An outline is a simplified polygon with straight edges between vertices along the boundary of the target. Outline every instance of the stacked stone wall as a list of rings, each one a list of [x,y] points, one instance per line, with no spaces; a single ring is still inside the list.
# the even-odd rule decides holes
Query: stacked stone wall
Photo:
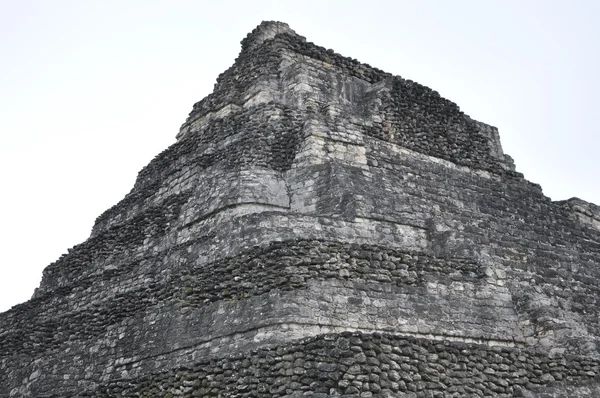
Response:
[[[297,111],[277,104],[265,104],[234,114],[227,118],[215,119],[203,126],[202,130],[176,143],[155,157],[139,174],[134,188],[123,200],[98,217],[94,230],[95,234],[111,225],[124,222],[145,206],[162,202],[166,196],[187,188],[196,186],[198,174],[214,174],[249,168],[267,169],[283,172],[289,169],[295,156],[301,135],[302,119]]]
[[[369,91],[374,88],[390,86],[373,97],[381,102],[375,115],[370,114],[368,125],[364,132],[373,137],[391,142],[416,151],[470,167],[504,173],[508,167],[503,154],[494,154],[497,137],[490,138],[490,131],[495,129],[475,121],[463,113],[456,104],[440,96],[438,92],[418,83],[387,73],[308,42],[297,36],[288,34],[283,34],[273,39],[280,41],[284,47],[294,53],[316,61],[312,74],[319,76],[325,70],[328,75],[334,71],[352,86],[353,78],[366,83]],[[319,80],[315,79],[315,86],[320,85]],[[327,107],[330,103],[324,103],[320,105]],[[302,59],[297,62],[308,62]],[[369,99],[367,94],[364,99]]]
[[[314,63],[317,72],[337,73],[350,83],[354,79],[364,82],[370,87],[379,85],[390,86],[377,96],[382,103],[377,118],[373,120],[367,131],[369,135],[401,145],[419,152],[468,166],[502,173],[508,168],[503,153],[492,157],[498,137],[495,129],[475,121],[463,113],[456,104],[440,96],[438,92],[420,84],[385,72],[309,42],[302,36],[283,31],[272,38],[266,39],[260,46],[252,47],[247,43],[233,66],[218,78],[214,93],[195,105],[182,131],[195,121],[213,111],[224,108],[232,104],[241,107],[257,89],[252,88],[257,85],[262,88],[256,78],[261,75],[261,82],[276,81],[282,84],[281,70],[291,63]],[[257,32],[251,32],[246,40],[250,41]],[[319,105],[327,107],[328,102]]]
[[[212,361],[200,361],[178,369],[142,377],[132,384],[131,380],[113,381],[95,391],[80,395],[91,397],[137,397],[150,396],[217,397],[221,396],[236,397],[286,397],[308,395],[315,397],[366,397],[389,396],[416,397],[452,397],[485,396],[510,397],[524,389],[535,389],[556,381],[575,383],[594,379],[600,371],[600,362],[569,356],[549,357],[536,351],[496,347],[492,348],[473,344],[442,342],[388,335],[352,333],[328,334],[272,349],[264,349],[241,355],[233,355]]]

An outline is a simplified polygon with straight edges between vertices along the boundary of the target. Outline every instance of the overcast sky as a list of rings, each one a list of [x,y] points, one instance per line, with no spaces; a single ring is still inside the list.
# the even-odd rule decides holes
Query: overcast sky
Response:
[[[281,20],[310,41],[433,88],[457,104],[471,117],[499,128],[504,150],[514,158],[518,169],[528,180],[541,184],[546,195],[557,201],[575,196],[600,204],[599,164],[600,54],[600,1],[373,1],[272,1],[32,0],[0,0],[0,252],[0,312],[29,299],[40,280],[43,268],[89,236],[95,218],[130,191],[138,171],[173,140],[194,103],[209,94],[217,76],[234,62],[244,36],[263,20]]]

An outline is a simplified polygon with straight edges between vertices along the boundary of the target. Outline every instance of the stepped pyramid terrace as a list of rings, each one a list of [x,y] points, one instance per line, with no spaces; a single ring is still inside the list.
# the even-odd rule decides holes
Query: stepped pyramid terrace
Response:
[[[32,299],[0,314],[0,397],[396,397],[600,397],[600,206],[577,199],[555,202],[544,196],[539,185],[526,180],[503,150],[497,128],[472,119],[434,90],[308,42],[283,22],[263,22],[242,41],[240,54],[231,67],[219,76],[212,93],[194,105],[173,144],[140,171],[135,185],[124,198],[97,218],[90,237],[48,266]]]

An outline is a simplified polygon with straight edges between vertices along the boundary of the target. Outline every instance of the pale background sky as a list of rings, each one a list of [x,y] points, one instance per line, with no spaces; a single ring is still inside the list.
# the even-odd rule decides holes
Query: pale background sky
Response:
[[[245,35],[263,20],[282,20],[308,40],[379,68],[429,86],[456,103],[470,116],[499,128],[504,150],[515,159],[517,167],[529,180],[541,184],[546,195],[557,201],[575,196],[600,204],[599,163],[600,53],[600,1],[444,1],[284,1],[20,0],[0,0],[0,312],[29,299],[40,280],[43,268],[89,236],[95,218],[129,192],[140,169],[175,140],[175,136],[194,103],[210,93],[217,76],[233,63]]]

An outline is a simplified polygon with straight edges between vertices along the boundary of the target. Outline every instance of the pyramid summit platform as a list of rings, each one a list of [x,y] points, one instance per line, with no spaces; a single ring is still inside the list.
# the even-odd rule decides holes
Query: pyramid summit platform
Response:
[[[432,89],[312,44],[282,22],[263,22],[243,40],[241,52],[233,65],[218,78],[213,93],[196,103],[173,144],[142,169],[130,194],[97,218],[90,238],[47,267],[33,298],[0,315],[0,397],[427,397],[600,397],[600,207],[578,199],[555,202],[544,196],[539,185],[527,181],[503,151],[497,129],[470,118]]]

